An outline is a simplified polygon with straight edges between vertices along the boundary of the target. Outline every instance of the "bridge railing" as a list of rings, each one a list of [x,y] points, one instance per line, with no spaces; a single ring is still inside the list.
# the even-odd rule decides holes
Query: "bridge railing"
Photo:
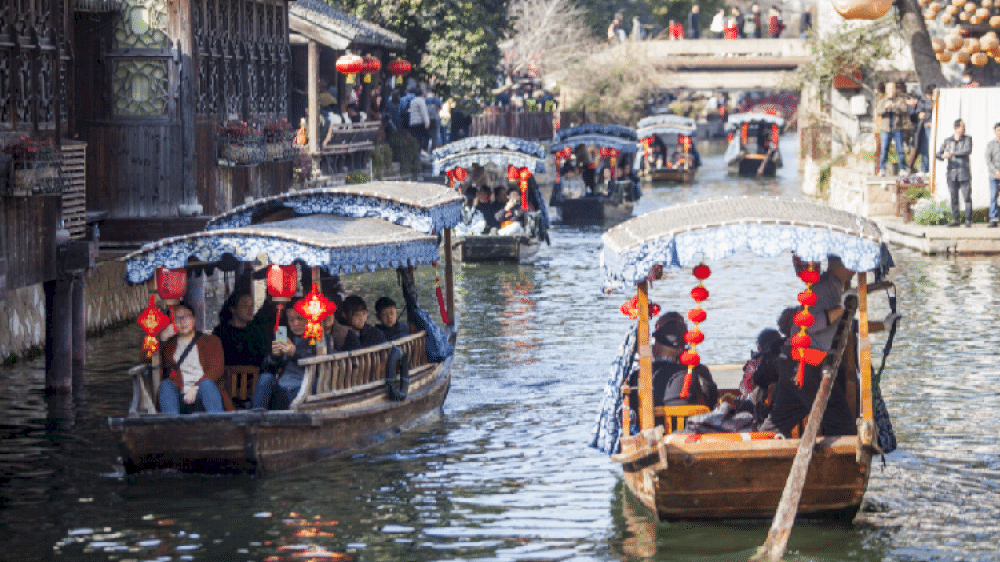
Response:
[[[553,112],[525,112],[509,106],[507,107],[487,107],[481,114],[473,116],[469,136],[495,135],[519,138],[530,140],[542,140],[551,139],[553,135]]]

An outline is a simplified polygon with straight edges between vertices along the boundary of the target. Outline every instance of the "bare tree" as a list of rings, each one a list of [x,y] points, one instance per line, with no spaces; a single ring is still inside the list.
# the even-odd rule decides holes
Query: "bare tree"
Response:
[[[570,67],[577,67],[595,47],[598,42],[584,21],[584,11],[576,7],[572,0],[512,0],[507,11],[513,29],[500,45],[504,53],[504,72],[509,75],[519,72],[528,72],[542,75]]]

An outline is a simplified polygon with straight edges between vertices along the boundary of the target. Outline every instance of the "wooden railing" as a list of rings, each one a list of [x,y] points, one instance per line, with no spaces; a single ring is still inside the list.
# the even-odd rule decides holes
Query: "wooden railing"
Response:
[[[299,360],[299,364],[305,366],[305,376],[299,393],[291,405],[293,409],[301,405],[307,405],[314,402],[333,399],[385,386],[389,355],[393,346],[399,347],[407,358],[411,378],[422,372],[424,367],[429,367],[425,349],[427,333],[422,331],[378,346],[303,359]]]
[[[469,136],[497,135],[532,140],[544,140],[551,139],[553,134],[553,114],[539,111],[533,112],[525,112],[509,107],[486,107],[483,113],[472,117]]]
[[[339,125],[332,125],[333,129],[328,143],[322,144],[326,137],[321,134],[321,146],[318,152],[325,154],[339,154],[358,151],[371,150],[378,136],[381,126],[381,121],[368,121],[364,122]]]

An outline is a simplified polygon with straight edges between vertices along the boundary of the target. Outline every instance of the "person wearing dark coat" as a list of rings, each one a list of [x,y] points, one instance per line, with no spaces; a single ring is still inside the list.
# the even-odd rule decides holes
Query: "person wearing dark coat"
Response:
[[[966,212],[965,219],[965,227],[971,227],[972,215],[971,176],[969,156],[972,151],[972,138],[965,134],[965,124],[960,118],[954,122],[954,134],[943,142],[936,155],[937,160],[947,160],[947,179],[951,197],[951,207],[953,219],[947,226],[952,227],[958,226],[960,219],[959,197],[960,191],[965,203]]]
[[[654,358],[653,367],[653,390],[654,406],[664,406],[698,404],[707,406],[711,410],[718,401],[718,390],[708,368],[702,365],[695,367],[689,391],[689,396],[685,398],[681,396],[688,367],[679,362],[679,358],[686,345],[684,338],[687,328],[683,316],[676,312],[669,312],[661,316],[652,335],[653,342],[652,349]],[[638,370],[631,374],[629,385],[633,388],[630,404],[638,408]]]
[[[700,38],[700,25],[699,6],[695,3],[691,9],[690,13],[688,14],[687,29],[688,37],[694,39]]]

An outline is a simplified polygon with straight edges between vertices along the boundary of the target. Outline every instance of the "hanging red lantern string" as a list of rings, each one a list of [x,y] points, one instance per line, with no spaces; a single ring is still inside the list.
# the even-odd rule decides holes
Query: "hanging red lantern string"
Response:
[[[137,322],[142,328],[146,334],[142,347],[143,357],[146,359],[150,359],[158,352],[159,346],[157,337],[159,333],[169,325],[171,321],[169,317],[161,312],[155,305],[155,295],[150,295],[147,307],[141,312],[137,318]]]
[[[336,305],[326,297],[319,290],[318,282],[314,281],[310,293],[296,303],[293,309],[307,319],[307,325],[302,337],[310,339],[310,344],[315,345],[317,339],[321,339],[323,335],[322,320],[336,311]]]
[[[180,303],[186,293],[186,281],[187,277],[185,268],[168,269],[160,266],[156,273],[156,291],[165,304],[169,307],[170,313],[170,320],[173,324],[174,306]]]
[[[298,283],[298,274],[296,265],[281,265],[273,264],[268,268],[267,277],[267,287],[268,293],[277,306],[274,331],[277,332],[280,322],[281,313],[284,307],[285,303],[289,302],[296,292]]]
[[[820,280],[820,273],[814,269],[813,263],[809,262],[808,267],[799,272],[799,277],[806,285],[806,290],[798,294],[798,300],[804,309],[793,316],[793,323],[801,329],[789,339],[792,346],[792,358],[799,362],[796,378],[796,383],[800,389],[804,383],[804,367],[806,363],[817,365],[822,361],[826,354],[820,350],[810,349],[811,338],[807,333],[807,329],[814,324],[814,318],[808,308],[817,302],[816,294],[811,290],[811,286]]]
[[[631,320],[634,320],[638,318],[638,295],[634,295],[632,298],[621,305],[620,311]],[[660,313],[661,309],[660,305],[650,302],[648,304],[648,309],[649,317],[652,318]]]
[[[649,162],[652,140],[653,142],[653,137],[647,137],[640,140],[643,147],[644,157],[647,163]]]
[[[448,314],[442,289],[440,284],[440,280],[437,274],[437,262],[433,262],[432,265],[435,269],[435,292],[439,307],[439,311],[443,322],[446,326],[451,323]]]
[[[749,123],[743,123],[741,127],[740,138],[741,146],[745,146],[747,143],[748,131]]]
[[[446,173],[446,177],[448,178],[449,186],[453,190],[455,186],[455,183],[454,185],[455,179],[454,170],[448,170],[444,173]]]
[[[709,296],[709,292],[703,285],[703,281],[709,277],[711,273],[710,268],[702,263],[694,268],[692,273],[699,281],[698,285],[690,291],[692,298],[696,303],[695,307],[689,310],[688,317],[694,324],[694,329],[685,332],[685,341],[690,344],[691,348],[681,353],[680,362],[688,367],[680,394],[680,398],[689,398],[691,385],[693,377],[693,369],[700,364],[700,357],[696,349],[697,345],[704,341],[704,335],[698,325],[705,320],[707,316],[701,305]]]
[[[518,170],[518,174],[520,182],[519,186],[521,197],[521,210],[530,210],[527,198],[528,179],[531,175],[527,167],[523,167]]]
[[[780,134],[778,125],[772,124],[771,138],[772,146],[777,148]]]

